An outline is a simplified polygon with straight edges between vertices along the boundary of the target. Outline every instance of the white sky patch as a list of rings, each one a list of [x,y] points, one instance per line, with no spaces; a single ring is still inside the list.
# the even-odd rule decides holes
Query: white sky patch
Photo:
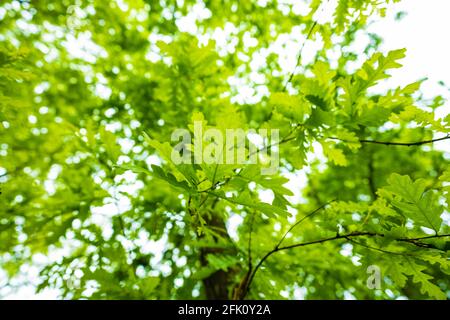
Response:
[[[274,192],[270,189],[262,189],[258,191],[258,196],[261,201],[262,202],[270,204],[272,204],[272,203],[274,199]]]
[[[295,285],[295,288],[293,294],[295,300],[304,300],[307,294],[307,288],[305,287],[298,287],[298,285]]]
[[[344,299],[347,300],[356,300],[356,298],[351,292],[346,290],[345,292],[344,290]]]
[[[66,34],[66,38],[63,44],[66,48],[68,54],[74,58],[82,59],[90,63],[95,63],[97,59],[97,55],[105,59],[108,55],[107,52],[101,47],[94,43],[91,39],[91,32],[85,32],[79,34],[77,38],[70,33]]]
[[[110,132],[115,133],[116,131],[120,131],[122,128],[122,126],[121,122],[117,121],[113,122],[112,122],[105,125],[105,129]]]
[[[194,35],[197,33],[198,29],[195,21],[201,21],[210,18],[212,14],[210,10],[206,8],[203,2],[198,2],[194,4],[192,9],[186,16],[178,18],[176,24],[180,31],[190,33]]]
[[[284,186],[291,191],[295,195],[286,197],[290,203],[294,204],[305,203],[305,200],[302,196],[302,190],[306,187],[308,179],[307,178],[306,169],[301,169],[303,170],[298,170],[294,172],[286,172],[282,175],[289,179],[289,180]]]
[[[441,80],[450,85],[450,42],[445,40],[444,31],[450,29],[450,20],[448,16],[450,9],[450,1],[442,0],[430,0],[426,1],[414,0],[408,0],[394,5],[394,10],[390,9],[391,14],[385,19],[377,21],[368,30],[382,36],[384,40],[381,47],[385,52],[401,48],[407,48],[406,56],[401,62],[402,68],[391,71],[392,77],[383,84],[386,89],[407,84],[425,77],[429,79],[423,86],[424,93],[430,97],[442,94],[449,98],[449,92],[436,83]],[[399,11],[407,11],[407,15],[400,21],[394,21],[394,14]]]
[[[313,20],[318,22],[318,24],[322,24],[330,22],[333,20],[334,13],[338,4],[338,1],[334,0],[335,1],[323,1],[320,7],[313,16]]]
[[[310,11],[309,3],[306,1],[295,1],[292,7],[292,10],[294,14],[301,16],[306,16]]]
[[[121,146],[122,151],[125,153],[129,153],[133,147],[135,143],[135,141],[131,139],[125,138],[120,138],[119,137],[118,142]]]
[[[47,180],[44,181],[44,187],[46,191],[50,196],[54,194],[56,192],[56,188],[55,181],[62,170],[62,166],[56,164],[51,167],[47,176]]]
[[[5,272],[0,269],[0,298],[7,300],[45,300],[58,299],[61,290],[49,288],[45,288],[41,293],[36,293],[36,288],[40,283],[39,273],[42,267],[52,262],[60,261],[63,257],[68,256],[78,243],[71,241],[64,241],[62,248],[50,247],[48,255],[40,254],[34,254],[32,257],[32,264],[26,263],[20,267],[19,275],[9,281],[10,286],[4,286],[8,279]]]
[[[148,166],[151,167],[151,165],[155,165],[160,166],[161,164],[161,159],[156,155],[151,155],[147,157],[146,157],[145,161]]]
[[[166,234],[161,238],[157,240],[148,240],[148,234],[145,235],[139,234],[139,239],[135,242],[141,249],[140,251],[144,254],[148,254],[150,253],[154,255],[151,260],[151,264],[157,266],[162,260],[163,254],[166,247],[167,247],[168,239]]]
[[[248,140],[253,144],[255,145],[257,149],[260,149],[264,147],[264,138],[260,135],[255,132],[249,132],[247,135]]]
[[[31,285],[23,286],[11,293],[1,298],[7,300],[56,300],[60,294],[60,290],[56,289],[48,288],[44,289],[42,292],[38,293],[35,292],[35,286]]]
[[[229,235],[233,240],[238,241],[239,239],[237,229],[242,222],[243,222],[243,218],[241,215],[235,214],[233,213],[227,221],[226,224],[227,230]]]
[[[406,47],[406,57],[400,62],[404,67],[390,71],[392,77],[380,83],[376,88],[381,92],[391,88],[405,85],[424,78],[429,78],[421,85],[421,90],[426,98],[430,99],[437,95],[442,95],[446,102],[436,110],[437,117],[443,117],[450,113],[450,92],[448,88],[437,84],[441,81],[450,87],[450,42],[446,40],[446,31],[450,29],[450,20],[448,16],[450,9],[450,0],[431,0],[427,1],[409,0],[393,5],[394,10],[387,10],[392,13],[385,19],[381,19],[372,25],[368,30],[382,36],[384,40],[380,48],[385,52]],[[450,152],[450,140],[433,143],[435,149]],[[395,12],[404,11],[408,14],[400,21],[394,20]],[[434,138],[442,137],[444,135],[437,133]]]
[[[343,245],[340,251],[340,254],[346,257],[348,257],[352,256],[353,252],[353,245],[347,243]]]

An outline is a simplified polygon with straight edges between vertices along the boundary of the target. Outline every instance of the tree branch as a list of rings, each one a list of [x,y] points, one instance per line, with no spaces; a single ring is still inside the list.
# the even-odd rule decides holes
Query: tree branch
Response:
[[[281,244],[284,240],[288,234],[290,232],[297,226],[305,220],[312,216],[313,215],[318,212],[325,207],[336,200],[331,200],[333,201],[330,201],[317,208],[302,218],[300,219],[291,226],[283,236],[275,247],[275,248],[279,248]]]
[[[318,22],[316,21],[315,20],[309,31],[307,35],[306,39],[303,43],[299,51],[297,58],[296,64],[290,75],[283,88],[283,91],[286,91],[288,85],[292,80],[294,76],[296,71],[300,64],[302,55],[302,52],[304,48],[306,43],[310,38],[314,29],[316,26]]]
[[[319,21],[314,21],[309,31],[305,40],[301,46],[298,53],[295,67],[294,68],[290,74],[289,77],[285,83],[283,87],[283,88],[282,92],[286,92],[288,84],[291,82],[294,76],[296,71],[300,64],[303,50],[307,41],[309,40],[312,34],[314,29],[317,25]],[[271,120],[273,113],[273,109],[272,109],[269,114],[267,118],[267,120]],[[328,4],[329,0],[327,0]]]
[[[295,133],[302,125],[300,124],[296,124],[285,137],[284,137],[279,141],[276,143],[271,144],[261,148],[249,153],[247,156],[247,158],[255,154],[257,154],[267,149],[267,150],[273,148],[271,147],[277,146],[282,144],[296,139],[296,136],[291,137],[291,135]]]
[[[383,141],[369,140],[363,139],[357,140],[361,143],[368,143],[384,145],[402,146],[406,146],[408,147],[413,146],[417,146],[425,144],[432,143],[444,140],[450,139],[450,134],[449,132],[446,136],[439,138],[428,140],[413,142],[395,142]],[[338,138],[339,137],[328,137],[328,139],[337,140],[345,142],[353,142],[355,141],[350,141]]]
[[[386,235],[370,232],[353,232],[353,233],[342,235],[337,234],[336,236],[332,237],[326,238],[305,242],[295,244],[282,247],[275,248],[265,254],[263,257],[255,267],[252,272],[249,279],[246,291],[243,298],[248,294],[251,284],[257,272],[265,261],[273,254],[280,251],[292,249],[311,245],[318,244],[341,239],[345,239],[351,241],[351,238],[358,237],[383,237]],[[416,246],[423,247],[424,243],[419,241],[428,239],[437,238],[450,237],[450,234],[443,234],[441,235],[437,235],[427,236],[415,238],[403,238],[393,239],[396,241],[407,242]]]
[[[396,255],[409,255],[409,254],[397,252],[390,251],[379,248],[373,247],[362,243],[353,239],[349,238],[347,238],[348,241],[355,244],[371,250],[378,251],[384,253]]]
[[[246,296],[249,290],[250,286],[251,283],[255,275],[259,268],[266,259],[273,253],[279,250],[280,250],[280,246],[281,244],[284,240],[289,232],[290,232],[297,226],[305,220],[312,216],[329,204],[335,201],[336,200],[332,200],[315,209],[304,217],[300,219],[289,228],[279,241],[272,251],[268,252],[259,262],[257,266],[252,271],[252,267],[251,265],[249,266],[248,277],[247,282],[244,289],[242,299]]]
[[[368,158],[368,182],[370,192],[373,200],[376,200],[377,198],[376,190],[377,190],[374,179],[375,178],[374,169],[374,161],[373,154],[371,151],[370,154]]]

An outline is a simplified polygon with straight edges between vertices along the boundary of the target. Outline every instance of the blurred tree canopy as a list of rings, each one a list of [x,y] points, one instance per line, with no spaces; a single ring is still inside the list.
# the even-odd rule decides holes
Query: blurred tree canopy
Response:
[[[0,268],[7,277],[0,291],[4,296],[16,286],[26,285],[29,268],[39,269],[37,291],[56,287],[62,298],[117,299],[293,299],[301,292],[306,299],[389,299],[403,297],[414,299],[445,299],[450,292],[449,231],[450,180],[449,153],[435,148],[438,141],[449,139],[450,117],[438,118],[433,111],[445,102],[442,97],[426,101],[420,93],[421,80],[380,93],[375,90],[378,83],[389,77],[389,69],[400,68],[405,52],[403,48],[385,53],[377,51],[382,38],[367,31],[368,21],[382,19],[394,1],[364,0],[301,1],[255,0],[119,0],[5,1],[0,6]],[[172,131],[178,128],[191,130],[194,120],[223,132],[228,128],[280,130],[280,143],[265,146],[280,155],[280,164],[275,175],[260,175],[260,164],[175,164],[170,157]],[[381,274],[381,289],[368,286],[368,266],[377,266]]]

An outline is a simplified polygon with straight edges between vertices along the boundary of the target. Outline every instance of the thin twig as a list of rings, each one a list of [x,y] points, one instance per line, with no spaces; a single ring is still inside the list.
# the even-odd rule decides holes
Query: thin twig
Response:
[[[263,151],[267,149],[271,149],[272,147],[277,146],[282,144],[296,139],[296,137],[295,136],[291,137],[290,136],[295,133],[296,130],[302,126],[301,124],[296,124],[289,132],[288,134],[279,141],[277,142],[264,147],[249,153],[247,157],[248,158],[253,155]]]
[[[298,67],[299,67],[301,61],[302,53],[303,50],[307,41],[309,40],[312,34],[312,33],[318,22],[316,21],[315,20],[309,31],[307,35],[306,39],[303,43],[299,51],[297,58],[296,64],[288,79],[285,84],[283,88],[283,92],[286,91],[287,87],[287,86],[292,80]]]
[[[379,248],[373,247],[362,243],[353,239],[349,238],[347,238],[348,241],[355,244],[368,249],[381,252],[384,253],[396,255],[409,255],[405,253],[403,253],[390,251]]]
[[[361,143],[368,143],[385,145],[404,146],[410,147],[411,146],[416,146],[440,141],[450,139],[450,132],[447,136],[439,138],[428,140],[413,142],[397,142],[383,141],[369,140],[363,139],[357,140]],[[353,143],[356,141],[352,141],[341,139],[337,137],[327,137],[327,139],[337,140],[345,142]]]
[[[337,234],[336,236],[332,237],[305,242],[295,244],[282,247],[275,248],[265,254],[264,256],[255,267],[252,272],[249,279],[247,286],[246,292],[243,298],[247,295],[250,289],[251,284],[257,272],[265,261],[273,254],[280,251],[306,246],[323,243],[336,240],[343,239],[350,240],[350,238],[359,237],[369,236],[376,237],[384,237],[384,234],[380,234],[371,232],[353,232],[353,233],[342,235]],[[393,239],[396,241],[408,242],[419,247],[421,243],[417,241],[436,238],[450,237],[450,234],[436,235],[415,238],[405,238]]]
[[[317,208],[293,224],[286,232],[275,247],[275,248],[279,248],[281,244],[289,233],[297,226],[305,220],[312,216],[313,215],[318,212],[325,207],[336,200],[331,200],[333,201],[330,201]]]

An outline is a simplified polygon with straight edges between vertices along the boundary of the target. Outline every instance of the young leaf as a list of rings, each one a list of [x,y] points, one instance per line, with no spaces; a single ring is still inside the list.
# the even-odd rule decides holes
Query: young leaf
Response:
[[[411,219],[419,225],[432,229],[437,233],[440,230],[442,209],[438,202],[437,196],[432,191],[424,192],[426,186],[424,180],[419,179],[414,182],[412,182],[408,175],[403,176],[393,173],[387,181],[391,184],[386,188],[398,197],[392,201],[392,204],[399,209],[407,217]]]

